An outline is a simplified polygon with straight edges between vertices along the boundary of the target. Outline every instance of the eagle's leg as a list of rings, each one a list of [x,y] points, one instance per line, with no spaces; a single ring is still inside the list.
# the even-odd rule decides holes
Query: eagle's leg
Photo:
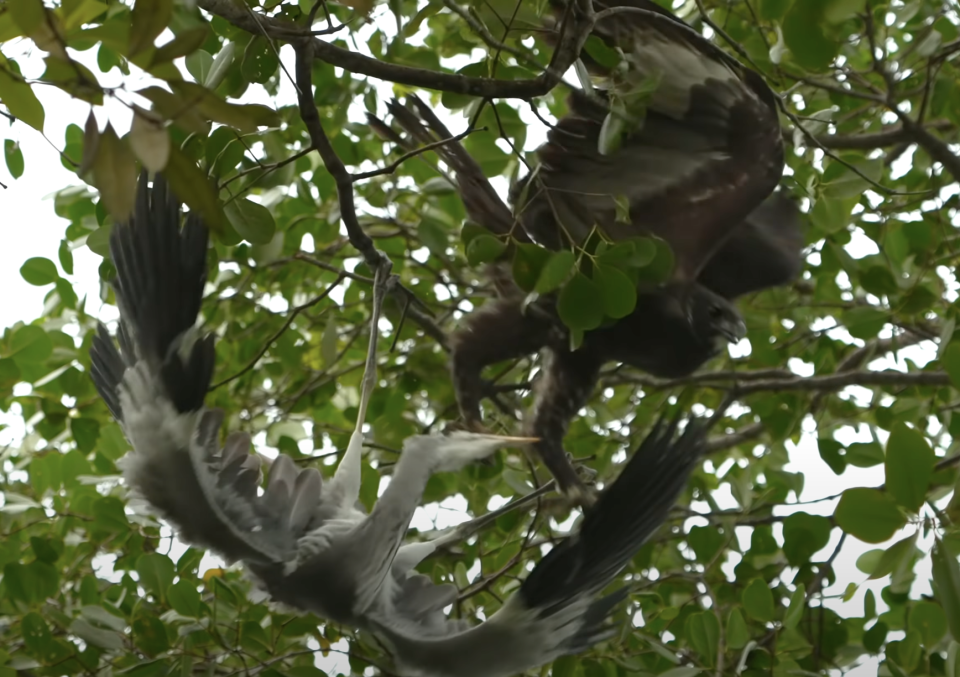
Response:
[[[603,360],[601,356],[585,348],[572,352],[565,350],[544,350],[545,363],[537,387],[534,405],[527,419],[525,434],[540,440],[532,445],[556,480],[561,492],[583,507],[591,505],[595,499],[593,492],[583,481],[563,448],[563,440],[570,422],[587,403],[597,383]]]
[[[552,323],[540,316],[523,312],[521,298],[509,297],[489,301],[478,310],[465,318],[463,324],[451,337],[451,362],[453,383],[464,427],[475,432],[483,432],[480,404],[486,390],[480,374],[485,367],[501,361],[535,353],[550,343],[555,330]]]

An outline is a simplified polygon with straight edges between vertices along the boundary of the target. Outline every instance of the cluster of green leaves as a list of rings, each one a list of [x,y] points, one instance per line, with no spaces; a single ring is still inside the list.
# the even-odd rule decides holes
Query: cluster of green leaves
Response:
[[[610,378],[569,432],[565,447],[609,481],[620,471],[621,450],[639,441],[664,408],[719,405],[730,370],[745,378],[741,406],[717,427],[734,435],[720,442],[680,503],[695,497],[710,507],[696,527],[680,529],[688,514],[675,515],[623,573],[637,581],[628,607],[616,613],[621,635],[591,652],[554,663],[552,675],[666,674],[688,677],[705,670],[752,676],[846,669],[875,656],[886,675],[959,675],[960,597],[957,472],[944,458],[945,441],[960,434],[955,392],[960,383],[960,336],[955,333],[956,307],[944,294],[955,284],[957,198],[935,193],[956,183],[921,147],[902,157],[911,139],[889,122],[889,100],[951,142],[960,123],[960,79],[949,50],[958,37],[956,11],[938,1],[782,0],[736,3],[704,0],[712,18],[798,114],[788,159],[791,186],[808,199],[810,256],[802,282],[742,301],[751,354],[707,365],[715,374],[676,391],[621,372]],[[5,329],[0,341],[0,410],[20,412],[27,437],[0,452],[0,570],[0,677],[22,670],[48,676],[100,672],[153,675],[254,671],[309,677],[328,663],[309,649],[346,639],[353,671],[375,664],[391,675],[390,658],[369,638],[312,618],[283,615],[247,598],[249,584],[235,571],[201,571],[195,550],[172,562],[156,522],[126,507],[115,464],[128,447],[86,374],[94,320],[74,292],[74,252],[85,247],[105,258],[100,275],[112,279],[107,243],[113,221],[127,211],[135,165],[173,168],[178,193],[217,230],[209,257],[212,290],[203,307],[204,322],[218,335],[216,386],[207,402],[230,413],[227,428],[266,433],[266,445],[330,473],[334,459],[321,450],[345,448],[355,415],[369,320],[370,275],[341,233],[334,181],[314,153],[294,102],[278,99],[283,73],[271,39],[167,0],[65,0],[54,7],[19,0],[0,7],[0,53],[27,37],[46,54],[47,70],[35,83],[23,80],[17,60],[0,56],[0,102],[24,125],[44,129],[43,87],[53,85],[94,106],[125,91],[102,91],[92,67],[130,75],[134,65],[159,79],[137,92],[145,101],[128,133],[83,124],[85,105],[58,143],[64,166],[100,190],[67,187],[54,201],[65,232],[58,251],[22,262],[23,281],[49,290],[43,316]],[[637,282],[659,280],[673,266],[666,246],[650,238],[612,245],[595,236],[575,251],[555,252],[499,239],[464,223],[465,209],[428,154],[355,186],[362,225],[445,330],[464,301],[479,305],[491,293],[478,264],[510,255],[516,282],[529,294],[557,296],[560,315],[575,335],[634,311]],[[394,0],[373,10],[376,23],[325,37],[336,47],[355,51],[359,42],[381,63],[449,73],[445,59],[469,60],[460,75],[514,80],[536,76],[552,50],[529,32],[541,22],[542,3],[489,0],[472,6],[474,18],[524,60],[486,42],[441,1]],[[404,438],[456,416],[444,351],[391,304],[378,387],[369,411],[371,448],[364,467],[362,500],[369,507]],[[432,558],[421,568],[436,581],[453,581],[465,592],[454,613],[492,615],[516,586],[521,562],[534,559],[568,510],[546,503],[538,516],[512,512],[458,551]],[[313,66],[314,99],[333,147],[351,171],[385,164],[401,153],[347,116],[351,104],[383,116],[376,82],[318,60]],[[464,144],[488,176],[512,176],[520,162],[494,139],[524,149],[528,132],[515,101],[479,102],[447,90],[429,103],[478,119]],[[830,517],[795,510],[800,495],[815,479],[787,470],[787,445],[801,439],[801,422],[815,420],[821,472],[846,478],[850,468],[884,468],[886,484],[847,488]],[[491,498],[529,492],[532,472],[521,457],[504,457],[490,465],[430,480],[427,502],[461,494],[471,514],[483,514]],[[940,337],[939,354],[922,368],[906,360],[909,380],[868,381],[869,399],[833,395],[826,378],[868,368],[868,360],[919,338]],[[907,537],[858,558],[861,578],[829,600],[845,554],[827,547],[841,532],[866,543],[884,543],[905,526]],[[313,1],[249,0],[250,12],[298,21],[312,10]],[[40,171],[9,137],[3,152],[11,176]],[[519,360],[495,372],[504,383],[528,381],[537,361]],[[866,425],[875,441],[844,444],[839,440],[851,424]],[[255,85],[275,99],[271,107],[249,105],[242,98]],[[564,93],[559,90],[533,104],[562,115]],[[867,586],[862,616],[834,603],[858,595]],[[932,600],[916,571],[926,559],[932,564]],[[797,121],[837,156],[824,161]],[[788,374],[791,359],[813,368],[808,381]],[[327,3],[336,22],[353,17],[349,8]],[[868,36],[887,49],[878,70]],[[932,552],[917,544],[933,530],[938,538]],[[491,408],[492,425],[517,426]],[[736,507],[718,506],[719,492],[732,494]],[[879,253],[850,255],[865,240]],[[529,402],[523,392],[506,402],[521,409]],[[645,622],[639,630],[627,622],[638,610]],[[174,38],[154,45],[165,27]],[[588,43],[593,58],[611,58]],[[479,561],[481,579],[466,574]]]
[[[498,236],[474,224],[466,224],[461,232],[466,260],[476,267],[498,260],[509,248],[512,253],[512,275],[519,288],[528,294],[528,304],[545,295],[556,295],[558,316],[571,331],[571,345],[574,349],[580,345],[584,333],[628,316],[636,309],[638,287],[642,285],[655,285],[667,279],[673,267],[673,256],[669,246],[659,238],[638,236],[612,244],[596,229],[582,247],[552,251],[534,243],[516,242],[509,236]]]

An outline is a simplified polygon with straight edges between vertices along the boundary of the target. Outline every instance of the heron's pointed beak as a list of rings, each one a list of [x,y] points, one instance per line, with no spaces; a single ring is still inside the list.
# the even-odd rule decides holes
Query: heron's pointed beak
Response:
[[[460,436],[469,441],[494,445],[498,448],[507,447],[513,445],[527,445],[538,442],[541,438],[533,437],[505,436],[489,434],[469,433],[452,433],[453,436]]]

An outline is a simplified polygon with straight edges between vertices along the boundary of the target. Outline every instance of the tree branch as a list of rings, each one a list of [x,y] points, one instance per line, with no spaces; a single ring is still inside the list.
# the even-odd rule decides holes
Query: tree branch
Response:
[[[941,371],[917,372],[902,372],[894,370],[870,371],[851,371],[820,376],[802,377],[783,370],[761,370],[757,372],[744,372],[728,371],[697,374],[685,378],[666,380],[639,374],[618,374],[605,382],[610,385],[628,383],[654,389],[666,389],[681,386],[697,385],[719,389],[735,389],[739,396],[765,391],[804,391],[811,392],[837,390],[853,385],[868,386],[898,386],[902,387],[923,386],[941,387],[951,384],[948,375]]]
[[[591,31],[594,23],[592,14],[581,11],[569,12],[570,20],[553,55],[550,65],[536,78],[520,80],[503,80],[463,76],[459,74],[438,72],[383,62],[314,38],[303,27],[285,20],[264,16],[249,9],[242,3],[235,4],[232,0],[196,0],[199,7],[252,34],[260,34],[262,30],[273,39],[291,42],[303,41],[312,45],[314,57],[353,73],[410,86],[486,98],[516,98],[528,100],[546,94],[561,82],[561,78],[579,56],[582,45]]]
[[[894,146],[905,142],[910,143],[916,142],[913,133],[902,125],[892,125],[883,131],[858,134],[819,135],[815,137],[822,147],[837,150],[869,150]],[[950,131],[956,129],[956,125],[947,120],[938,120],[928,123],[922,128],[940,131]],[[785,130],[785,142],[792,144],[793,140],[792,133]]]

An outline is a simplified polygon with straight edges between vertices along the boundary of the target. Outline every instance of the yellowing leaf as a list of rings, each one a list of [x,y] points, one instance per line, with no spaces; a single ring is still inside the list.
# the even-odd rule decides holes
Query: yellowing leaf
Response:
[[[5,59],[0,58],[0,100],[9,110],[10,114],[26,123],[38,131],[43,132],[45,115],[42,105],[29,85],[17,76],[10,73]]]
[[[165,168],[170,154],[170,140],[168,132],[161,122],[157,120],[155,116],[141,109],[135,109],[129,137],[131,148],[144,167],[151,172],[159,172]]]
[[[212,568],[205,571],[202,576],[202,579],[205,583],[211,581],[209,580],[215,577],[222,577],[224,574],[224,570],[220,568]]]
[[[98,124],[92,109],[91,110],[85,124],[83,139],[83,153],[78,173],[81,176],[86,175],[92,168],[97,155],[100,139],[100,134]]]
[[[118,138],[109,122],[100,137],[95,160],[93,164],[93,182],[99,191],[103,205],[117,222],[126,222],[132,214],[135,202],[137,174],[134,157],[127,144]]]

